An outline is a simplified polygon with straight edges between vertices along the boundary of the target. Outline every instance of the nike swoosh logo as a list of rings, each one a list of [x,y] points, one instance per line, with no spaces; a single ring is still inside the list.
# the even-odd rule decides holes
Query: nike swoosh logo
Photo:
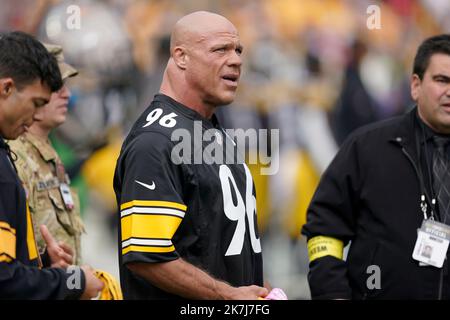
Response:
[[[135,182],[139,184],[148,189],[153,190],[157,187],[156,186],[153,180],[151,185],[143,183],[139,181],[135,180]]]

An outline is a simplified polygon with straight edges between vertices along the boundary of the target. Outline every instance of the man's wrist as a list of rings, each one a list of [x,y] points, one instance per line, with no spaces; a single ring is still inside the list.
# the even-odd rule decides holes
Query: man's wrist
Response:
[[[234,288],[228,284],[224,282],[216,280],[212,280],[214,281],[214,286],[213,286],[215,294],[217,299],[224,300],[228,300],[231,298]]]

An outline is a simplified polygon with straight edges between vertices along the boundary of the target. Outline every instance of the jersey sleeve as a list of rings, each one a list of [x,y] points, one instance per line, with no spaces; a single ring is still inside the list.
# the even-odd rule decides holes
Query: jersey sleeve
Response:
[[[71,279],[71,275],[64,270],[59,268],[48,268],[40,269],[37,267],[25,265],[15,259],[9,262],[4,261],[0,263],[0,299],[41,300],[66,300],[79,299],[85,289],[85,276],[82,270],[79,271],[79,285],[71,287],[70,284],[75,281]]]
[[[173,260],[179,257],[172,240],[185,215],[187,208],[183,200],[183,187],[184,175],[182,166],[173,161],[171,151],[174,144],[165,136],[155,132],[145,132],[130,142],[119,159],[118,168],[116,176],[120,182],[116,191],[120,208],[120,222],[122,263],[137,262],[155,263]]]
[[[13,186],[7,183],[0,181],[0,262],[10,262],[16,258],[16,225],[13,220],[9,212],[17,209],[12,207],[5,201],[5,197],[9,197],[14,196]]]

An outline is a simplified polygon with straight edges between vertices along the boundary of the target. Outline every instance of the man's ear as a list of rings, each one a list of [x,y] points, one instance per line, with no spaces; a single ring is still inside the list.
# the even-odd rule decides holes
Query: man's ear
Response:
[[[187,53],[185,48],[180,46],[176,46],[173,51],[172,56],[176,65],[181,69],[184,70],[186,69],[186,65],[188,58]]]
[[[12,92],[15,85],[14,80],[11,78],[4,78],[0,79],[0,97],[5,98],[6,98],[11,95]]]
[[[421,80],[417,74],[413,74],[411,78],[411,86],[410,84],[411,96],[412,98],[416,103],[419,98],[421,89]]]

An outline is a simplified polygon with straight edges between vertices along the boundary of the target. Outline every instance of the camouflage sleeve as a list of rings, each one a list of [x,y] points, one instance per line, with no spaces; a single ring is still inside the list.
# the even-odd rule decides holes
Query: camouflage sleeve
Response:
[[[17,169],[19,177],[25,190],[29,206],[32,212],[35,208],[36,201],[35,200],[35,191],[33,187],[33,169],[26,151],[26,147],[23,142],[19,139],[16,140],[10,141],[8,143],[12,151],[15,155],[14,159],[14,163]]]

